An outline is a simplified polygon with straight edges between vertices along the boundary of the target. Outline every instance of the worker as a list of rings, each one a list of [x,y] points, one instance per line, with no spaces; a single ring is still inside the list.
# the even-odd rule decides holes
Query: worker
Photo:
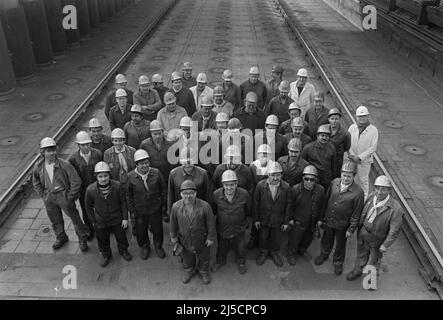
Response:
[[[288,154],[287,149],[287,143],[285,138],[280,134],[277,131],[279,125],[279,121],[276,115],[271,114],[266,118],[265,125],[265,130],[259,130],[254,137],[255,145],[257,146],[263,144],[267,144],[271,147],[272,151],[271,155],[271,159],[275,161],[280,157],[284,155]]]
[[[164,100],[164,96],[165,94],[168,90],[168,88],[164,86],[164,83],[162,75],[158,74],[154,74],[151,79],[153,85],[153,89],[156,90],[159,96],[162,105],[162,109],[165,105]]]
[[[249,79],[245,81],[240,85],[241,95],[242,100],[244,100],[249,92],[254,92],[257,98],[256,105],[259,110],[263,111],[267,100],[267,90],[266,86],[259,78],[259,71],[258,67],[254,66],[250,68],[249,75]]]
[[[267,92],[267,96],[268,102],[272,100],[272,98],[273,98],[279,95],[281,91],[279,90],[281,82],[282,82],[283,73],[284,69],[281,66],[275,65],[272,66],[271,75],[271,79],[266,82]],[[289,82],[288,84],[288,92],[289,90]]]
[[[211,280],[209,272],[210,254],[210,247],[214,244],[216,237],[215,219],[210,205],[204,200],[197,197],[197,187],[193,181],[189,180],[184,180],[180,186],[180,194],[182,199],[175,202],[171,209],[170,235],[173,246],[182,246],[182,251],[181,256],[183,260],[184,272],[182,280],[183,283],[188,283],[194,274],[198,271],[202,278],[204,284],[209,284]]]
[[[327,260],[334,245],[334,241],[336,241],[333,257],[334,271],[335,275],[341,275],[343,271],[343,265],[346,253],[346,244],[347,240],[355,231],[358,225],[364,204],[364,193],[361,187],[354,182],[354,178],[356,170],[354,162],[345,162],[341,170],[341,178],[334,179],[327,190],[326,195],[327,204],[321,218],[318,223],[319,227],[323,225],[324,232],[321,241],[321,252],[314,262],[317,265],[321,265]]]
[[[333,179],[335,175],[336,165],[337,160],[335,147],[329,142],[329,138],[331,133],[329,125],[323,125],[318,128],[317,133],[317,140],[310,143],[304,147],[301,153],[301,157],[307,161],[311,164],[315,166],[318,172],[319,179],[319,183],[326,189],[328,188],[329,184]]]
[[[399,235],[404,213],[402,207],[398,202],[391,194],[392,185],[390,180],[385,174],[377,177],[374,183],[375,191],[371,194],[366,202],[361,215],[358,226],[357,241],[357,252],[355,265],[353,270],[348,274],[346,278],[351,281],[355,279],[361,275],[364,267],[367,265],[373,265],[379,271],[382,257],[393,244]]]
[[[314,140],[316,139],[317,131],[319,126],[322,125],[329,124],[328,117],[329,113],[329,109],[324,106],[324,93],[320,91],[315,91],[313,98],[313,107],[307,110],[305,114],[305,120],[307,124],[307,134]]]
[[[290,103],[287,110],[288,112],[289,119],[288,119],[284,121],[280,124],[278,132],[283,135],[290,133],[292,133],[291,124],[293,119],[297,117],[300,117],[301,112],[301,108],[294,102]]]
[[[180,120],[184,117],[188,116],[187,111],[183,108],[176,104],[177,99],[171,92],[167,92],[164,97],[165,107],[158,112],[157,119],[160,123],[163,129],[167,132],[175,128],[179,128]]]
[[[213,111],[217,113],[223,112],[227,114],[229,118],[233,116],[234,108],[234,107],[229,101],[225,100],[224,95],[224,90],[222,86],[216,86],[213,91],[214,97],[214,106]]]
[[[249,165],[254,159],[254,151],[252,131],[249,135],[242,132],[242,124],[238,118],[233,118],[228,121],[228,128],[226,134],[222,136],[221,142],[222,150],[221,154],[223,155],[226,151],[226,149],[231,145],[235,145],[240,148],[241,154],[241,162]]]
[[[138,149],[142,141],[150,137],[150,121],[143,118],[143,114],[142,109],[140,105],[135,104],[131,108],[131,121],[126,123],[123,129],[126,137],[127,145],[133,147],[134,149]]]
[[[302,148],[302,143],[300,139],[296,138],[292,138],[289,142],[287,146],[288,151],[288,155],[281,156],[277,161],[278,161],[282,168],[282,179],[287,182],[288,182],[291,187],[301,182],[302,180],[302,174],[305,167],[309,165],[307,161],[300,157],[300,155]]]
[[[192,121],[196,121],[198,124],[198,132],[206,129],[216,129],[216,122],[217,112],[213,111],[214,103],[212,96],[205,95],[201,99],[200,103],[201,109],[192,115]]]
[[[193,70],[192,66],[190,62],[186,62],[183,64],[182,71],[182,81],[183,85],[187,88],[190,88],[196,85],[197,83],[196,79],[193,75],[192,77],[192,70]]]
[[[229,69],[225,69],[222,75],[223,84],[222,82],[222,87],[224,91],[224,96],[225,100],[232,104],[234,108],[234,111],[242,107],[242,100],[240,87],[233,82],[233,74],[231,70]]]
[[[207,77],[205,73],[199,73],[196,80],[197,84],[189,89],[191,90],[191,91],[193,95],[197,111],[201,111],[201,105],[203,98],[204,97],[208,97],[212,98],[213,96],[213,89],[208,86],[207,85]]]
[[[173,72],[171,76],[171,80],[172,86],[170,92],[173,93],[177,100],[177,105],[185,109],[187,114],[190,115],[194,114],[197,111],[194,97],[191,90],[183,85],[182,80],[182,75],[178,72]],[[166,93],[165,96],[166,98]]]
[[[110,234],[113,233],[117,243],[118,250],[123,259],[127,261],[131,261],[132,257],[128,250],[129,244],[126,235],[125,230],[128,226],[128,213],[126,205],[125,189],[119,182],[110,178],[110,166],[105,162],[102,161],[95,164],[94,171],[97,181],[89,185],[86,191],[85,202],[88,216],[95,228],[97,236],[98,248],[103,257],[100,264],[103,268],[107,266],[112,257],[112,251],[110,245]]]
[[[141,75],[139,78],[139,87],[138,91],[134,93],[133,98],[133,103],[140,106],[143,114],[144,119],[151,121],[156,119],[158,111],[162,108],[162,103],[159,95],[157,91],[151,88],[151,83],[149,77],[145,75]]]
[[[124,89],[127,95],[127,101],[129,105],[133,105],[133,91],[127,89],[127,81],[126,77],[122,74],[118,74],[115,78],[115,85],[116,89],[112,90],[107,96],[105,101],[105,105],[104,112],[106,116],[107,119],[109,119],[109,114],[110,110],[113,106],[117,105],[116,96],[116,90],[120,89]]]
[[[290,88],[289,97],[293,99],[300,107],[302,111],[300,116],[304,119],[306,111],[311,107],[311,101],[313,97],[315,90],[314,85],[307,81],[308,77],[308,72],[305,68],[300,68],[297,73],[297,80],[290,83]]]
[[[374,125],[370,123],[368,109],[364,106],[359,106],[356,111],[357,123],[350,126],[348,130],[351,136],[351,145],[348,154],[348,158],[352,161],[357,164],[357,170],[356,179],[358,184],[363,188],[365,195],[365,199],[367,199],[369,190],[369,174],[372,162],[373,162],[373,156],[377,149],[378,139],[378,130]]]
[[[234,117],[238,118],[242,124],[243,128],[251,130],[254,135],[256,129],[263,129],[265,124],[266,117],[263,111],[257,107],[258,98],[255,92],[249,92],[246,96],[244,100],[245,106],[239,109],[235,110]]]
[[[88,133],[84,131],[79,131],[76,136],[76,142],[78,146],[78,150],[70,157],[68,161],[74,168],[80,177],[81,179],[81,186],[79,192],[79,201],[81,206],[83,222],[89,229],[89,235],[88,240],[92,240],[94,233],[94,229],[92,224],[89,219],[85,205],[85,196],[87,187],[96,180],[94,170],[97,163],[103,160],[103,155],[101,151],[91,148],[91,143],[92,141]]]
[[[301,117],[296,117],[292,119],[291,124],[291,132],[284,135],[285,138],[288,143],[291,139],[296,138],[300,139],[302,143],[302,148],[306,145],[310,143],[312,141],[310,137],[304,133],[305,123],[302,119]]]
[[[126,185],[126,195],[128,207],[131,217],[136,223],[136,230],[137,242],[140,249],[141,259],[146,260],[150,254],[150,245],[148,229],[153,233],[153,241],[157,256],[161,259],[167,257],[163,248],[163,227],[162,222],[163,212],[166,212],[167,187],[164,178],[159,170],[150,166],[150,160],[149,155],[144,149],[139,149],[134,154],[135,169],[129,173]]]
[[[91,143],[91,147],[95,149],[100,150],[104,155],[104,153],[108,148],[112,147],[112,144],[111,137],[103,133],[103,127],[100,121],[96,118],[92,118],[89,122],[89,133],[92,141]]]
[[[250,214],[251,204],[250,196],[246,190],[238,186],[238,181],[236,173],[231,170],[227,170],[221,175],[222,186],[213,192],[213,197],[215,205],[216,225],[218,243],[216,263],[211,270],[216,271],[222,266],[226,265],[229,248],[231,245],[235,248],[237,268],[240,274],[245,274],[247,270],[246,265],[246,248],[245,239],[247,223],[247,218]]]
[[[348,131],[340,124],[340,120],[342,115],[339,109],[334,108],[329,111],[328,118],[331,130],[330,142],[334,145],[336,149],[337,163],[336,178],[340,173],[339,167],[340,169],[343,163],[344,153],[349,151],[351,143],[351,137]]]
[[[272,162],[268,168],[268,178],[259,182],[256,186],[253,201],[253,218],[255,227],[259,230],[259,254],[256,259],[257,265],[263,265],[268,255],[272,257],[274,264],[279,267],[283,267],[283,263],[280,251],[282,237],[284,232],[288,231],[289,226],[289,222],[292,218],[291,205],[292,201],[291,197],[292,193],[289,184],[281,179],[282,174],[282,170],[280,166],[277,162]]]
[[[293,218],[290,222],[291,228],[289,235],[287,253],[287,259],[290,265],[296,265],[296,255],[299,254],[307,261],[311,261],[311,256],[307,251],[311,244],[317,227],[317,223],[322,216],[323,208],[325,204],[325,192],[324,187],[317,183],[317,170],[313,165],[307,165],[303,171],[303,181],[292,187],[293,211]]]
[[[218,132],[220,137],[222,137],[223,131],[224,130],[226,131],[228,127],[229,117],[226,113],[222,112],[219,112],[216,117],[215,121],[215,125],[216,129]]]
[[[88,229],[83,222],[76,207],[75,200],[79,198],[79,193],[81,186],[81,179],[74,168],[68,161],[58,158],[57,153],[57,144],[51,137],[45,137],[40,142],[40,153],[44,160],[37,162],[34,166],[32,175],[33,187],[37,194],[42,198],[47,214],[52,226],[56,239],[52,246],[55,251],[59,249],[70,240],[65,231],[65,226],[62,211],[70,218],[72,222],[79,241],[80,251],[85,252],[88,250],[87,239],[89,235]]]
[[[127,95],[124,89],[117,89],[116,93],[115,93],[117,104],[113,106],[110,110],[109,114],[109,118],[110,128],[112,132],[115,128],[119,128],[123,129],[124,125],[131,120],[131,115],[130,111],[132,106],[127,102]]]
[[[288,109],[290,104],[294,101],[288,97],[289,87],[289,82],[285,80],[282,80],[278,88],[279,92],[276,96],[273,96],[267,105],[265,109],[265,114],[269,116],[270,115],[275,115],[278,117],[279,123],[281,123],[289,119]]]

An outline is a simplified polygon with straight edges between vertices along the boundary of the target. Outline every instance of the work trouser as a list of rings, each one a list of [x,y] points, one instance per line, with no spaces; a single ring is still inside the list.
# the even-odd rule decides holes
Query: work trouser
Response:
[[[383,239],[378,238],[368,232],[363,225],[362,228],[358,234],[357,241],[357,253],[355,265],[354,270],[357,274],[361,274],[364,268],[367,264],[375,266],[378,272],[380,267],[380,263],[383,256],[383,253],[379,250],[382,243],[383,243]]]
[[[262,225],[259,230],[259,249],[260,253],[266,256],[270,253],[272,256],[278,254],[280,250],[281,242],[283,233],[280,227],[271,227]]]
[[[297,252],[301,254],[307,251],[313,240],[313,231],[310,223],[306,225],[296,224],[292,228],[289,234],[289,239],[288,244],[287,255],[288,257],[292,256],[296,256]]]
[[[321,240],[321,255],[325,258],[329,257],[330,254],[334,245],[334,239],[336,243],[335,250],[333,256],[333,261],[334,265],[341,265],[344,263],[346,252],[346,245],[347,241],[346,234],[346,230],[340,230],[326,226],[325,225],[323,236]]]
[[[246,249],[245,236],[245,232],[241,232],[241,233],[232,238],[223,238],[219,236],[218,237],[217,259],[217,263],[223,265],[227,263],[227,257],[230,245],[234,246],[236,254],[236,262],[239,264],[245,264],[246,258]]]
[[[355,176],[355,180],[358,185],[363,189],[365,197],[365,201],[367,199],[369,191],[369,174],[371,167],[371,163],[362,163],[357,165],[357,173]]]
[[[118,251],[121,255],[124,252],[126,252],[129,246],[125,231],[121,225],[121,223],[118,224],[101,228],[96,228],[96,236],[97,238],[99,251],[101,252],[104,257],[110,257],[111,255],[110,238],[110,234],[113,233],[117,242]]]
[[[203,244],[203,246],[201,249],[192,251],[188,248],[184,247],[181,256],[183,260],[184,270],[188,273],[194,273],[197,268],[201,275],[209,275],[210,252],[210,248]]]
[[[88,217],[86,209],[85,200],[86,189],[81,188],[80,191],[80,196],[79,200],[82,211],[82,218],[84,223],[89,229],[91,231],[93,230],[93,226]]]
[[[149,227],[153,234],[154,246],[158,249],[162,247],[163,243],[163,230],[162,217],[161,210],[152,214],[139,214],[136,219],[136,232],[137,242],[140,247],[144,247],[149,248],[150,246],[149,231],[148,233]]]
[[[64,221],[62,211],[63,210],[67,216],[71,219],[76,233],[80,241],[84,240],[89,236],[89,231],[81,219],[74,200],[68,200],[66,197],[66,191],[58,191],[60,192],[52,193],[50,192],[44,196],[44,204],[50,221],[52,225],[53,230],[57,239],[61,240],[67,237],[64,227]]]

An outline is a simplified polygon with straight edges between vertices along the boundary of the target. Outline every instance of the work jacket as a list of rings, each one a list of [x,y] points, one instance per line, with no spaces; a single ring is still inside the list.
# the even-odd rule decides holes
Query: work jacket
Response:
[[[248,191],[249,194],[252,198],[254,189],[254,179],[251,170],[248,166],[243,164],[239,164],[235,169],[229,169],[236,173],[238,186]],[[215,189],[222,188],[222,180],[221,182],[222,175],[228,168],[228,164],[219,164],[216,168],[212,178],[213,185]]]
[[[78,150],[69,158],[69,162],[75,169],[79,175],[82,181],[81,188],[84,192],[88,186],[96,180],[94,171],[95,169],[95,165],[99,162],[103,160],[103,154],[98,150],[91,148],[90,157],[89,161],[87,164],[84,158],[80,154],[80,150]],[[83,201],[83,199],[80,200]]]
[[[181,90],[177,91],[177,92],[172,89],[170,89],[170,93],[171,92],[175,95],[176,99],[176,104],[181,107],[185,109],[186,113],[190,116],[196,112],[197,111],[194,97],[192,91],[184,86],[182,86]]]
[[[142,94],[140,90],[134,93],[133,98],[133,103],[142,106],[144,118],[150,121],[155,120],[157,116],[158,111],[162,108],[162,103],[159,95],[157,91],[153,89],[148,88],[147,94]],[[144,107],[150,107],[149,108]]]
[[[329,124],[328,116],[329,114],[329,109],[324,106],[322,106],[319,113],[316,112],[314,106],[311,107],[311,108],[306,111],[304,120],[306,121],[307,125],[307,134],[314,140],[316,140],[318,127],[322,125]]]
[[[187,111],[183,108],[181,106],[177,105],[175,111],[173,112],[168,111],[166,106],[159,111],[157,115],[157,119],[161,124],[162,128],[167,132],[173,129],[179,128],[180,122],[180,120],[184,117],[188,116],[188,115]]]
[[[141,143],[140,148],[148,152],[149,160],[151,167],[156,168],[162,173],[164,179],[168,178],[173,166],[172,166],[168,160],[168,156],[167,155],[169,147],[173,145],[173,142],[168,141],[164,137],[159,149],[158,149],[152,138],[147,138]]]
[[[130,121],[131,121],[131,113],[130,111],[132,106],[127,103],[125,107],[125,112],[123,113],[118,105],[114,105],[111,109],[109,115],[109,119],[110,129],[112,132],[115,128],[119,128],[123,129],[125,124]]]
[[[288,111],[289,105],[294,101],[289,97],[287,97],[284,102],[282,100],[280,95],[277,95],[272,98],[269,102],[265,109],[265,115],[268,116],[272,114],[277,116],[280,124],[289,119],[290,117],[288,113]]]
[[[203,127],[204,120],[203,118],[204,110],[202,109],[195,113],[191,116],[192,121],[197,121],[198,125],[198,131],[202,131],[204,129],[212,129],[216,130],[216,124],[215,120],[216,120],[217,113],[211,110],[209,116],[206,127],[204,128]]]
[[[202,92],[198,92],[197,85],[194,86],[190,88],[190,89],[194,98],[195,103],[196,107],[196,110],[199,111],[201,110],[201,102],[203,97],[213,97],[213,89],[208,86],[205,86],[204,90]]]
[[[302,181],[303,171],[305,167],[309,165],[307,161],[300,157],[299,156],[295,163],[290,163],[290,159],[288,155],[280,157],[277,161],[280,163],[283,171],[282,174],[282,179],[289,183],[291,187],[301,182]]]
[[[324,187],[317,183],[316,182],[312,191],[311,206],[311,210],[307,212],[300,210],[301,202],[303,198],[303,194],[306,190],[303,182],[302,182],[292,187],[293,199],[293,216],[294,224],[305,228],[309,228],[312,230],[316,225],[317,221],[321,218],[325,203],[325,192]]]
[[[267,101],[267,90],[266,86],[261,80],[257,80],[256,84],[252,84],[249,79],[245,81],[240,85],[241,94],[241,98],[243,102],[244,101],[248,92],[255,92],[257,96],[257,108],[261,110],[264,110],[265,105]]]
[[[150,131],[150,121],[142,119],[138,126],[135,125],[132,120],[126,123],[123,129],[126,137],[126,144],[138,150],[140,148],[141,142],[151,136]]]
[[[233,83],[228,87],[223,82],[222,86],[224,90],[224,99],[232,104],[234,108],[234,110],[241,108],[242,104],[242,100],[240,87],[237,85]]]
[[[239,109],[235,110],[234,115],[234,117],[238,118],[240,121],[242,125],[243,129],[249,129],[251,130],[253,135],[255,134],[255,130],[260,129],[264,129],[266,117],[263,111],[257,108],[256,109],[253,113],[250,113],[246,112],[244,107]]]
[[[316,167],[317,171],[318,171],[319,181],[322,185],[327,186],[334,177],[337,166],[336,152],[335,148],[332,144],[328,142],[323,145],[317,140],[310,143],[304,147],[302,151],[300,156],[311,164]]]
[[[107,96],[106,98],[104,112],[107,118],[109,119],[109,113],[112,107],[118,104],[117,103],[115,96],[116,90],[112,90]],[[127,95],[127,104],[132,105],[133,103],[133,91],[126,89],[124,89]]]
[[[102,134],[102,136],[99,142],[95,143],[92,140],[91,147],[98,150],[100,150],[103,155],[105,151],[109,148],[113,146],[111,137],[104,134]]]
[[[124,145],[124,149],[123,154],[125,158],[128,169],[126,173],[121,166],[118,158],[118,154],[115,152],[115,148],[114,146],[105,151],[104,156],[104,160],[109,166],[111,170],[111,178],[125,184],[127,178],[127,174],[131,171],[135,169],[134,154],[136,150],[130,146]]]

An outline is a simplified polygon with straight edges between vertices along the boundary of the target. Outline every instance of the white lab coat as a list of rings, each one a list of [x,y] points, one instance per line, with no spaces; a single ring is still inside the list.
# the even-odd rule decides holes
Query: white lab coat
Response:
[[[301,115],[302,119],[304,119],[306,111],[311,107],[311,99],[312,99],[314,95],[315,89],[314,85],[308,82],[306,82],[304,87],[299,96],[297,86],[298,80],[294,81],[294,82],[290,83],[290,88],[289,97],[291,98],[300,106],[301,110]]]
[[[373,163],[373,155],[376,151],[378,142],[378,130],[374,125],[370,124],[368,126],[359,137],[359,130],[357,124],[352,124],[348,130],[351,136],[351,145],[349,150],[349,154],[358,156],[361,159],[362,163]]]

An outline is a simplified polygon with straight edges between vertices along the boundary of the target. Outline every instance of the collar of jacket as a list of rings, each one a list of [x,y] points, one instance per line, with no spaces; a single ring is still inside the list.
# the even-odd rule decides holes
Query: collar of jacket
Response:
[[[201,199],[197,198],[196,197],[194,205],[194,209],[196,209],[200,207],[203,207],[203,203]],[[178,201],[177,204],[178,209],[183,210],[185,206],[183,199],[182,199]]]
[[[384,208],[377,214],[379,214],[384,211],[388,209],[389,208],[395,208],[395,204],[394,199],[392,195],[393,194],[390,194],[390,198],[387,202],[382,208]],[[369,195],[367,200],[366,200],[369,205],[369,207],[372,207],[373,202],[373,198],[377,195],[376,194],[374,191],[373,193]]]
[[[180,167],[182,171],[182,175],[185,177],[186,176],[190,176],[194,177],[195,173],[197,169],[195,165],[193,165],[191,173],[189,174],[184,170],[183,166]]]
[[[116,183],[117,182],[112,179],[109,180],[110,188],[110,193],[115,187]],[[93,183],[93,190],[97,192],[99,192],[99,194],[101,194],[99,189],[99,185],[97,181]]]
[[[222,193],[221,191],[218,197],[221,200],[225,199],[224,200],[228,201],[227,197],[226,197],[224,188],[222,186]],[[233,200],[237,198],[238,194],[238,187],[237,187],[234,194],[232,200],[233,198]]]
[[[315,140],[315,147],[322,149],[327,148],[327,147],[329,143],[330,142],[326,142],[323,146],[318,140],[319,139]]]
[[[304,186],[303,181],[302,182],[298,184],[294,187],[296,191],[298,191],[302,193],[309,190],[306,190]],[[317,182],[316,184],[315,182],[314,187],[311,191],[313,192],[313,196],[316,195],[318,195],[320,188],[320,186]]]
[[[126,144],[123,145],[123,149],[122,153],[125,154],[128,152],[128,149]],[[113,146],[112,149],[112,153],[117,154],[118,154],[115,149],[115,146]]]
[[[354,192],[355,190],[355,188],[356,184],[354,180],[351,185],[347,188],[345,192],[349,192],[348,191]],[[341,194],[341,178],[337,180],[336,186]]]
[[[137,168],[133,170],[136,176],[136,178],[142,179],[141,175],[138,171]],[[148,178],[153,175],[152,171],[152,167],[149,167],[149,169],[147,173]]]

